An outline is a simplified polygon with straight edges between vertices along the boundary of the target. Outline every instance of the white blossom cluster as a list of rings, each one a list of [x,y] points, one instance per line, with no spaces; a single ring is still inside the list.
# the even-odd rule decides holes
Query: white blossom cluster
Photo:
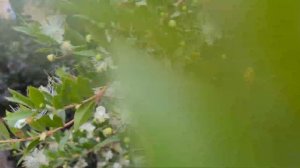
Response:
[[[48,166],[49,164],[49,162],[45,154],[44,155],[44,151],[42,150],[35,149],[31,154],[30,152],[30,155],[24,157],[23,167],[24,166],[26,168],[39,168],[43,165]]]

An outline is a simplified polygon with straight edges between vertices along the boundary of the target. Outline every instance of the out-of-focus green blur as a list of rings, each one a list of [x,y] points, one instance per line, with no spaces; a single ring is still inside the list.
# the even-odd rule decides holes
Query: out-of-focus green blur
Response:
[[[252,1],[232,0],[208,0],[205,9],[219,25],[223,33],[222,39],[215,45],[206,49],[201,55],[205,58],[186,70],[174,69],[167,67],[158,60],[133,47],[125,39],[115,43],[114,54],[118,56],[119,70],[116,77],[121,81],[125,97],[123,104],[130,110],[130,119],[134,123],[135,137],[134,141],[138,142],[146,156],[147,164],[151,166],[211,166],[282,167],[300,167],[300,131],[300,105],[299,101],[300,91],[299,85],[300,75],[300,59],[299,55],[300,27],[299,10],[300,2],[292,0],[281,1],[277,0],[256,0]]]

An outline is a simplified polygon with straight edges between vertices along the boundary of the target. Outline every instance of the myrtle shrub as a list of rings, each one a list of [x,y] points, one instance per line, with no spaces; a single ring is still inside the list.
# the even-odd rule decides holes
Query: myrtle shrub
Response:
[[[1,144],[3,149],[12,149],[19,160],[18,164],[28,168],[43,167],[112,167],[116,168],[141,165],[141,157],[136,155],[133,149],[129,148],[128,127],[128,122],[121,117],[120,113],[125,110],[118,107],[118,101],[122,101],[122,96],[116,91],[120,82],[113,80],[112,75],[117,68],[117,60],[114,56],[112,50],[112,44],[120,38],[130,42],[133,47],[144,50],[147,54],[161,60],[166,64],[176,67],[184,67],[196,61],[201,59],[200,51],[203,47],[210,46],[217,42],[222,36],[221,32],[201,9],[201,3],[196,0],[191,1],[155,0],[150,1],[142,0],[138,1],[134,0],[110,0],[38,1],[30,0],[23,3],[23,9],[18,16],[22,23],[14,27],[14,30],[30,37],[39,45],[38,51],[44,54],[43,58],[49,60],[48,64],[61,63],[54,69],[55,73],[48,73],[48,83],[38,87],[29,86],[25,96],[10,88],[11,96],[6,99],[19,105],[9,111],[0,126],[1,132]],[[193,43],[198,45],[186,45]]]

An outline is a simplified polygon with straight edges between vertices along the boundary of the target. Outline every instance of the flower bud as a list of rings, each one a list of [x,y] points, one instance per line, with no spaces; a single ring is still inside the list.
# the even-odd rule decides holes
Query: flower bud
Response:
[[[85,37],[87,42],[90,43],[92,40],[92,35],[88,34],[89,35],[85,35],[87,36]]]
[[[168,25],[168,26],[173,28],[174,26],[175,28],[177,24],[175,20],[171,19],[173,20],[169,20]]]
[[[71,41],[64,41],[61,45],[61,50],[63,54],[64,55],[68,55],[72,54],[73,50],[73,47],[71,43],[69,42]]]
[[[105,128],[103,131],[104,136],[106,136],[106,137],[111,135],[113,132],[112,128],[108,127],[109,128]]]
[[[39,108],[42,108],[46,105],[44,103],[40,103],[39,106]]]
[[[56,57],[54,54],[51,54],[47,56],[47,59],[51,62],[55,61]]]
[[[45,133],[44,131],[42,134],[41,133],[39,137],[40,141],[44,141],[46,139],[47,135],[46,131]]]
[[[130,142],[130,138],[129,137],[125,137],[124,139],[124,143],[129,144]]]
[[[101,54],[97,54],[95,57],[97,61],[100,61],[102,59],[102,55]]]

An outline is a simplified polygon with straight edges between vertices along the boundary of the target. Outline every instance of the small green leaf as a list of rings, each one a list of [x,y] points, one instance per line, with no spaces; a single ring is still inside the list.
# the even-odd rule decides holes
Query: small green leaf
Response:
[[[44,96],[41,91],[36,88],[29,86],[28,89],[28,96],[32,102],[33,102],[35,107],[38,108],[43,108],[45,105],[45,101]]]
[[[10,127],[14,127],[16,122],[21,119],[25,119],[29,117],[33,114],[31,110],[23,106],[21,106],[18,110],[12,113],[13,112],[7,112],[7,117],[6,115],[5,119],[7,122],[7,123]]]
[[[9,89],[9,91],[12,95],[12,97],[5,98],[8,100],[8,101],[24,105],[28,107],[31,107],[31,109],[34,105],[32,101],[27,97],[16,91],[11,89]]]
[[[34,140],[30,142],[30,143],[24,151],[23,154],[24,152],[24,156],[25,155],[32,151],[32,149],[34,149],[40,142],[39,138],[38,138]]]
[[[79,51],[73,53],[76,55],[83,56],[87,56],[94,57],[98,54],[93,50],[82,50],[84,51]]]
[[[47,130],[46,129],[42,123],[36,120],[31,122],[30,121],[29,125],[31,128],[37,131],[41,131],[40,132]]]
[[[6,127],[3,122],[4,121],[0,121],[0,139],[3,140],[11,138],[10,137],[10,135]]]
[[[55,115],[54,115],[52,120],[49,115],[44,115],[44,116],[37,120],[31,122],[29,125],[36,130],[41,132],[46,130],[46,129],[50,127],[55,128],[61,127],[63,126],[63,122],[61,118],[59,116]]]
[[[32,27],[27,26],[29,27],[21,26],[17,26],[13,28],[14,30],[25,34],[30,36],[34,36],[34,31],[33,31]]]
[[[52,101],[54,108],[58,109],[63,108],[64,104],[63,105],[63,100],[61,95],[57,95],[53,97]]]
[[[64,147],[68,140],[71,134],[71,131],[66,131],[65,134],[62,139],[60,139],[59,143],[59,147],[58,147],[62,152],[64,149]]]
[[[48,104],[52,105],[53,101],[53,97],[50,93],[43,91],[40,92],[43,94],[43,95],[45,99],[45,102]]]
[[[46,115],[44,116],[37,121],[40,121],[46,128],[46,126],[49,127],[57,128],[58,127],[62,127],[63,125],[62,119],[56,115],[53,116],[53,119],[51,119],[49,115]]]
[[[95,102],[94,101],[91,101],[87,102],[83,104],[76,110],[74,118],[74,130],[76,130],[83,124],[88,121],[91,116],[92,116],[95,106]]]
[[[99,151],[102,147],[103,149],[103,147],[116,142],[120,142],[119,136],[118,138],[115,134],[115,136],[113,136],[109,138],[106,139],[100,143],[99,143],[95,146],[93,147],[95,152]]]

